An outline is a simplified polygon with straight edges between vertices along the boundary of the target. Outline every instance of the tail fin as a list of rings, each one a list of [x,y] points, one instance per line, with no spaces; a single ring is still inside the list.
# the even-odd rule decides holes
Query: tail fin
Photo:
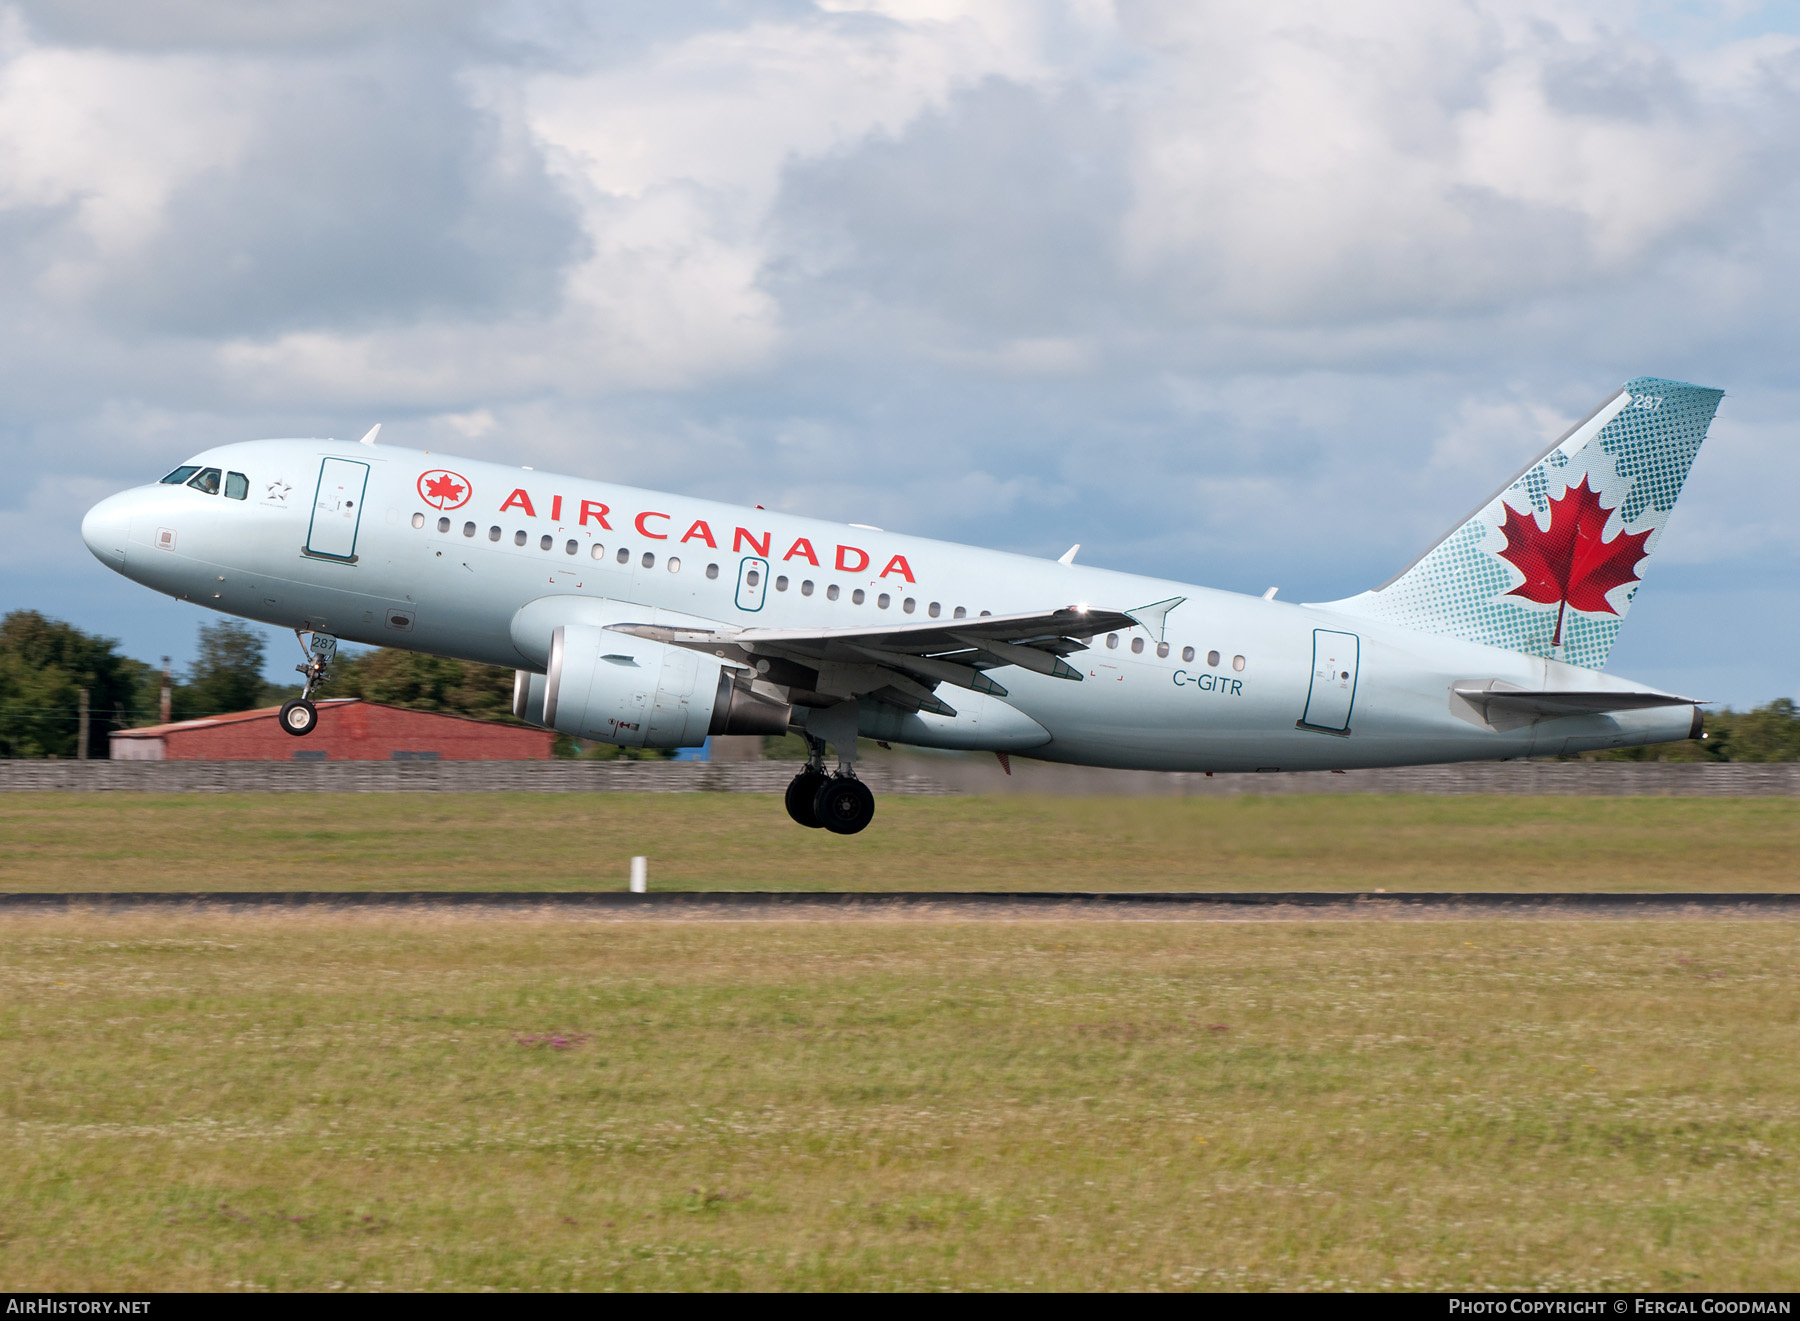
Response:
[[[1724,392],[1655,378],[1636,378],[1624,386],[1450,533],[1384,585],[1330,606],[1412,628],[1598,669],[1603,666],[1639,583],[1637,568],[1652,554]]]

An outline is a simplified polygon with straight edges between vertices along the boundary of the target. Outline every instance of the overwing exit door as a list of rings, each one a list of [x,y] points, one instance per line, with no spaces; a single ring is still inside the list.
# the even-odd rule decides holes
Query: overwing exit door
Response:
[[[311,555],[354,563],[359,525],[369,468],[365,463],[328,457],[322,463],[305,550]]]
[[[1314,630],[1312,678],[1304,714],[1297,723],[1299,727],[1341,735],[1350,734],[1350,721],[1357,685],[1360,645],[1358,635],[1328,630]]]
[[[767,561],[756,557],[746,557],[741,561],[736,596],[736,604],[740,610],[752,612],[761,610],[765,599],[769,567]]]

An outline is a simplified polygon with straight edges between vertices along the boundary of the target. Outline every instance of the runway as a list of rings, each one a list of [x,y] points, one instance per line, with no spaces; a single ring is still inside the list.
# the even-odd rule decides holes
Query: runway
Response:
[[[1574,918],[1599,919],[1800,918],[1800,893],[1401,892],[840,892],[676,891],[642,894],[621,892],[429,891],[187,891],[145,892],[0,893],[0,913],[190,913],[265,915],[297,913],[480,914],[509,913],[614,920],[958,920],[1285,921]]]

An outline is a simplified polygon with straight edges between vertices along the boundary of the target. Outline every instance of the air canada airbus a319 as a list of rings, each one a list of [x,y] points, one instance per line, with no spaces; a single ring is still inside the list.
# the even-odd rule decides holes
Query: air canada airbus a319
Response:
[[[857,736],[923,747],[982,750],[1085,765],[1176,771],[1318,770],[1541,756],[1686,739],[1701,729],[1696,701],[1609,675],[1602,667],[1721,398],[1720,391],[1646,377],[1631,381],[1386,585],[1344,600],[1304,605],[1080,565],[1005,553],[375,443],[287,439],[225,444],[192,457],[157,482],[104,499],[84,517],[83,540],[107,567],[171,597],[297,631],[308,654],[303,695],[282,707],[281,728],[303,738],[317,723],[311,696],[326,679],[339,640],[392,646],[516,669],[514,710],[521,719],[579,738],[661,750],[700,746],[710,734],[803,734],[812,754],[787,791],[787,810],[799,824],[850,834],[871,822],[874,799],[855,771]]]

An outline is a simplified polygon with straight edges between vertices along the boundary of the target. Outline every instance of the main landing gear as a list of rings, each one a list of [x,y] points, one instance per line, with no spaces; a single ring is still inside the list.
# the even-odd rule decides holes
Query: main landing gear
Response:
[[[318,726],[317,706],[310,700],[314,690],[329,681],[331,675],[328,668],[336,653],[337,641],[333,636],[312,632],[310,647],[304,642],[304,630],[296,630],[296,636],[301,638],[307,654],[307,660],[294,668],[303,676],[302,696],[285,702],[279,711],[278,722],[284,733],[298,737],[308,735]]]
[[[810,754],[807,766],[789,783],[785,800],[788,813],[797,823],[810,828],[825,828],[835,833],[847,835],[860,832],[872,821],[875,806],[872,791],[854,775],[852,762],[841,760],[838,774],[827,774],[824,768],[825,743],[808,737]]]

